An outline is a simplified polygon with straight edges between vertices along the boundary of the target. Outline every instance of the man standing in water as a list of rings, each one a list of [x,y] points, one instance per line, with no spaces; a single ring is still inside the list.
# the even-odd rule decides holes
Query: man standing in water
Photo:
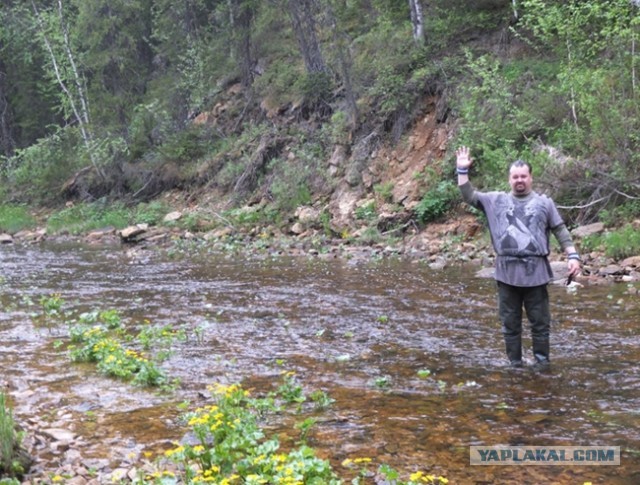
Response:
[[[512,192],[477,192],[470,183],[468,174],[472,161],[469,148],[462,146],[456,152],[458,184],[465,202],[481,210],[486,214],[493,246],[496,253],[495,277],[498,290],[498,310],[508,358],[512,366],[522,367],[522,311],[523,305],[531,326],[533,355],[537,366],[549,366],[549,353],[550,313],[547,286],[553,275],[549,262],[549,233],[553,233],[568,257],[568,273],[570,278],[580,273],[580,258],[573,244],[569,233],[552,199],[532,191],[532,172],[530,164],[521,160],[514,161],[509,168],[509,182]]]

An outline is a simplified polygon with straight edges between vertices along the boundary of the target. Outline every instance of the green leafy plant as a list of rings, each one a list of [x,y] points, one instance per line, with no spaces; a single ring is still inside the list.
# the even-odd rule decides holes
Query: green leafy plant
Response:
[[[417,376],[423,379],[428,377],[431,375],[431,371],[428,369],[421,369],[417,371]]]
[[[49,296],[42,296],[40,299],[40,304],[44,312],[47,317],[60,317],[62,308],[64,301],[60,294],[53,294]]]
[[[8,475],[11,477],[19,476],[24,473],[26,464],[23,456],[19,456],[19,448],[22,436],[21,434],[17,432],[12,410],[8,403],[4,392],[0,392],[0,475]]]
[[[314,404],[316,409],[320,410],[325,409],[331,406],[336,400],[332,398],[324,391],[320,390],[317,390],[310,393],[309,398]]]
[[[67,348],[71,360],[75,362],[86,362],[95,363],[98,370],[105,375],[131,382],[136,385],[145,386],[156,386],[167,388],[171,385],[164,371],[157,365],[158,355],[152,357],[132,348],[128,348],[123,341],[131,341],[131,337],[124,331],[119,314],[114,311],[107,311],[97,312],[93,311],[82,315],[78,323],[70,328],[70,344]],[[155,340],[143,333],[142,337],[138,336],[131,342],[137,346],[146,345],[148,350],[152,350],[162,355],[155,346],[151,349],[150,341]],[[175,335],[165,336],[160,336],[174,341]]]
[[[356,208],[354,212],[354,215],[357,220],[370,221],[374,221],[377,217],[377,213],[375,201],[370,201]]]
[[[457,190],[453,183],[449,181],[441,181],[432,189],[428,191],[414,208],[415,213],[419,221],[423,223],[436,220],[444,216],[451,207],[454,200],[458,197]]]
[[[214,398],[214,404],[203,407],[186,415],[187,422],[198,442],[194,445],[179,445],[164,452],[164,459],[177,464],[182,483],[231,483],[235,481],[256,485],[264,483],[319,484],[338,485],[340,481],[328,461],[320,459],[310,447],[303,445],[288,452],[281,452],[278,437],[267,437],[258,424],[256,409],[257,400],[251,398],[249,393],[236,383],[228,386],[219,384],[210,388]],[[172,476],[173,472],[167,472],[160,461],[158,470],[147,475],[146,480],[156,484],[167,483],[163,480]],[[314,424],[309,420],[304,426],[307,430]]]
[[[318,419],[314,417],[306,417],[302,422],[296,423],[295,427],[300,430],[300,436],[299,441],[302,443],[306,443],[307,437],[310,431],[317,423]]]
[[[307,400],[306,399],[303,388],[296,378],[296,374],[292,370],[284,373],[283,383],[278,387],[277,393],[288,403],[301,403]]]

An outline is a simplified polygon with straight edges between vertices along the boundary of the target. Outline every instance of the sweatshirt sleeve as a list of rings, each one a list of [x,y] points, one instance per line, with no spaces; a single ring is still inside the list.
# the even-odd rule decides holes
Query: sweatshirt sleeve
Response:
[[[559,243],[563,251],[565,251],[567,247],[574,246],[572,239],[566,225],[563,223],[552,229],[553,234]]]
[[[479,203],[476,191],[470,182],[467,182],[459,186],[462,196],[463,200],[467,203],[477,208]]]

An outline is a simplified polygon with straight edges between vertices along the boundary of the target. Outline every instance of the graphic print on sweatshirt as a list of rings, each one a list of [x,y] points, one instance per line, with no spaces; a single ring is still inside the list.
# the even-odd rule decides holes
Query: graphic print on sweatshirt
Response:
[[[501,255],[521,256],[544,255],[548,252],[546,241],[547,214],[546,207],[541,197],[531,197],[523,201],[519,201],[510,195],[502,194],[495,201],[495,223],[494,240],[497,252]]]

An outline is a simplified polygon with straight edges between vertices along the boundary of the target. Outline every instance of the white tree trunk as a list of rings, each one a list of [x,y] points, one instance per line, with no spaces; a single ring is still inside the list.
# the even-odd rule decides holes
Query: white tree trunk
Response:
[[[58,0],[59,13],[61,26],[63,33],[66,53],[72,69],[76,91],[76,95],[71,92],[61,72],[58,60],[52,45],[49,39],[41,16],[34,1],[32,0],[32,5],[42,36],[45,46],[49,54],[55,77],[60,87],[68,102],[72,113],[75,120],[78,125],[86,150],[91,162],[99,176],[104,179],[105,176],[98,164],[93,150],[92,137],[89,126],[89,116],[88,105],[82,84],[70,47],[67,28],[63,20],[61,0]],[[81,110],[78,109],[76,97],[80,100]]]
[[[409,0],[410,13],[413,33],[413,37],[416,44],[421,45],[425,42],[424,26],[424,20],[422,6],[419,0]]]

